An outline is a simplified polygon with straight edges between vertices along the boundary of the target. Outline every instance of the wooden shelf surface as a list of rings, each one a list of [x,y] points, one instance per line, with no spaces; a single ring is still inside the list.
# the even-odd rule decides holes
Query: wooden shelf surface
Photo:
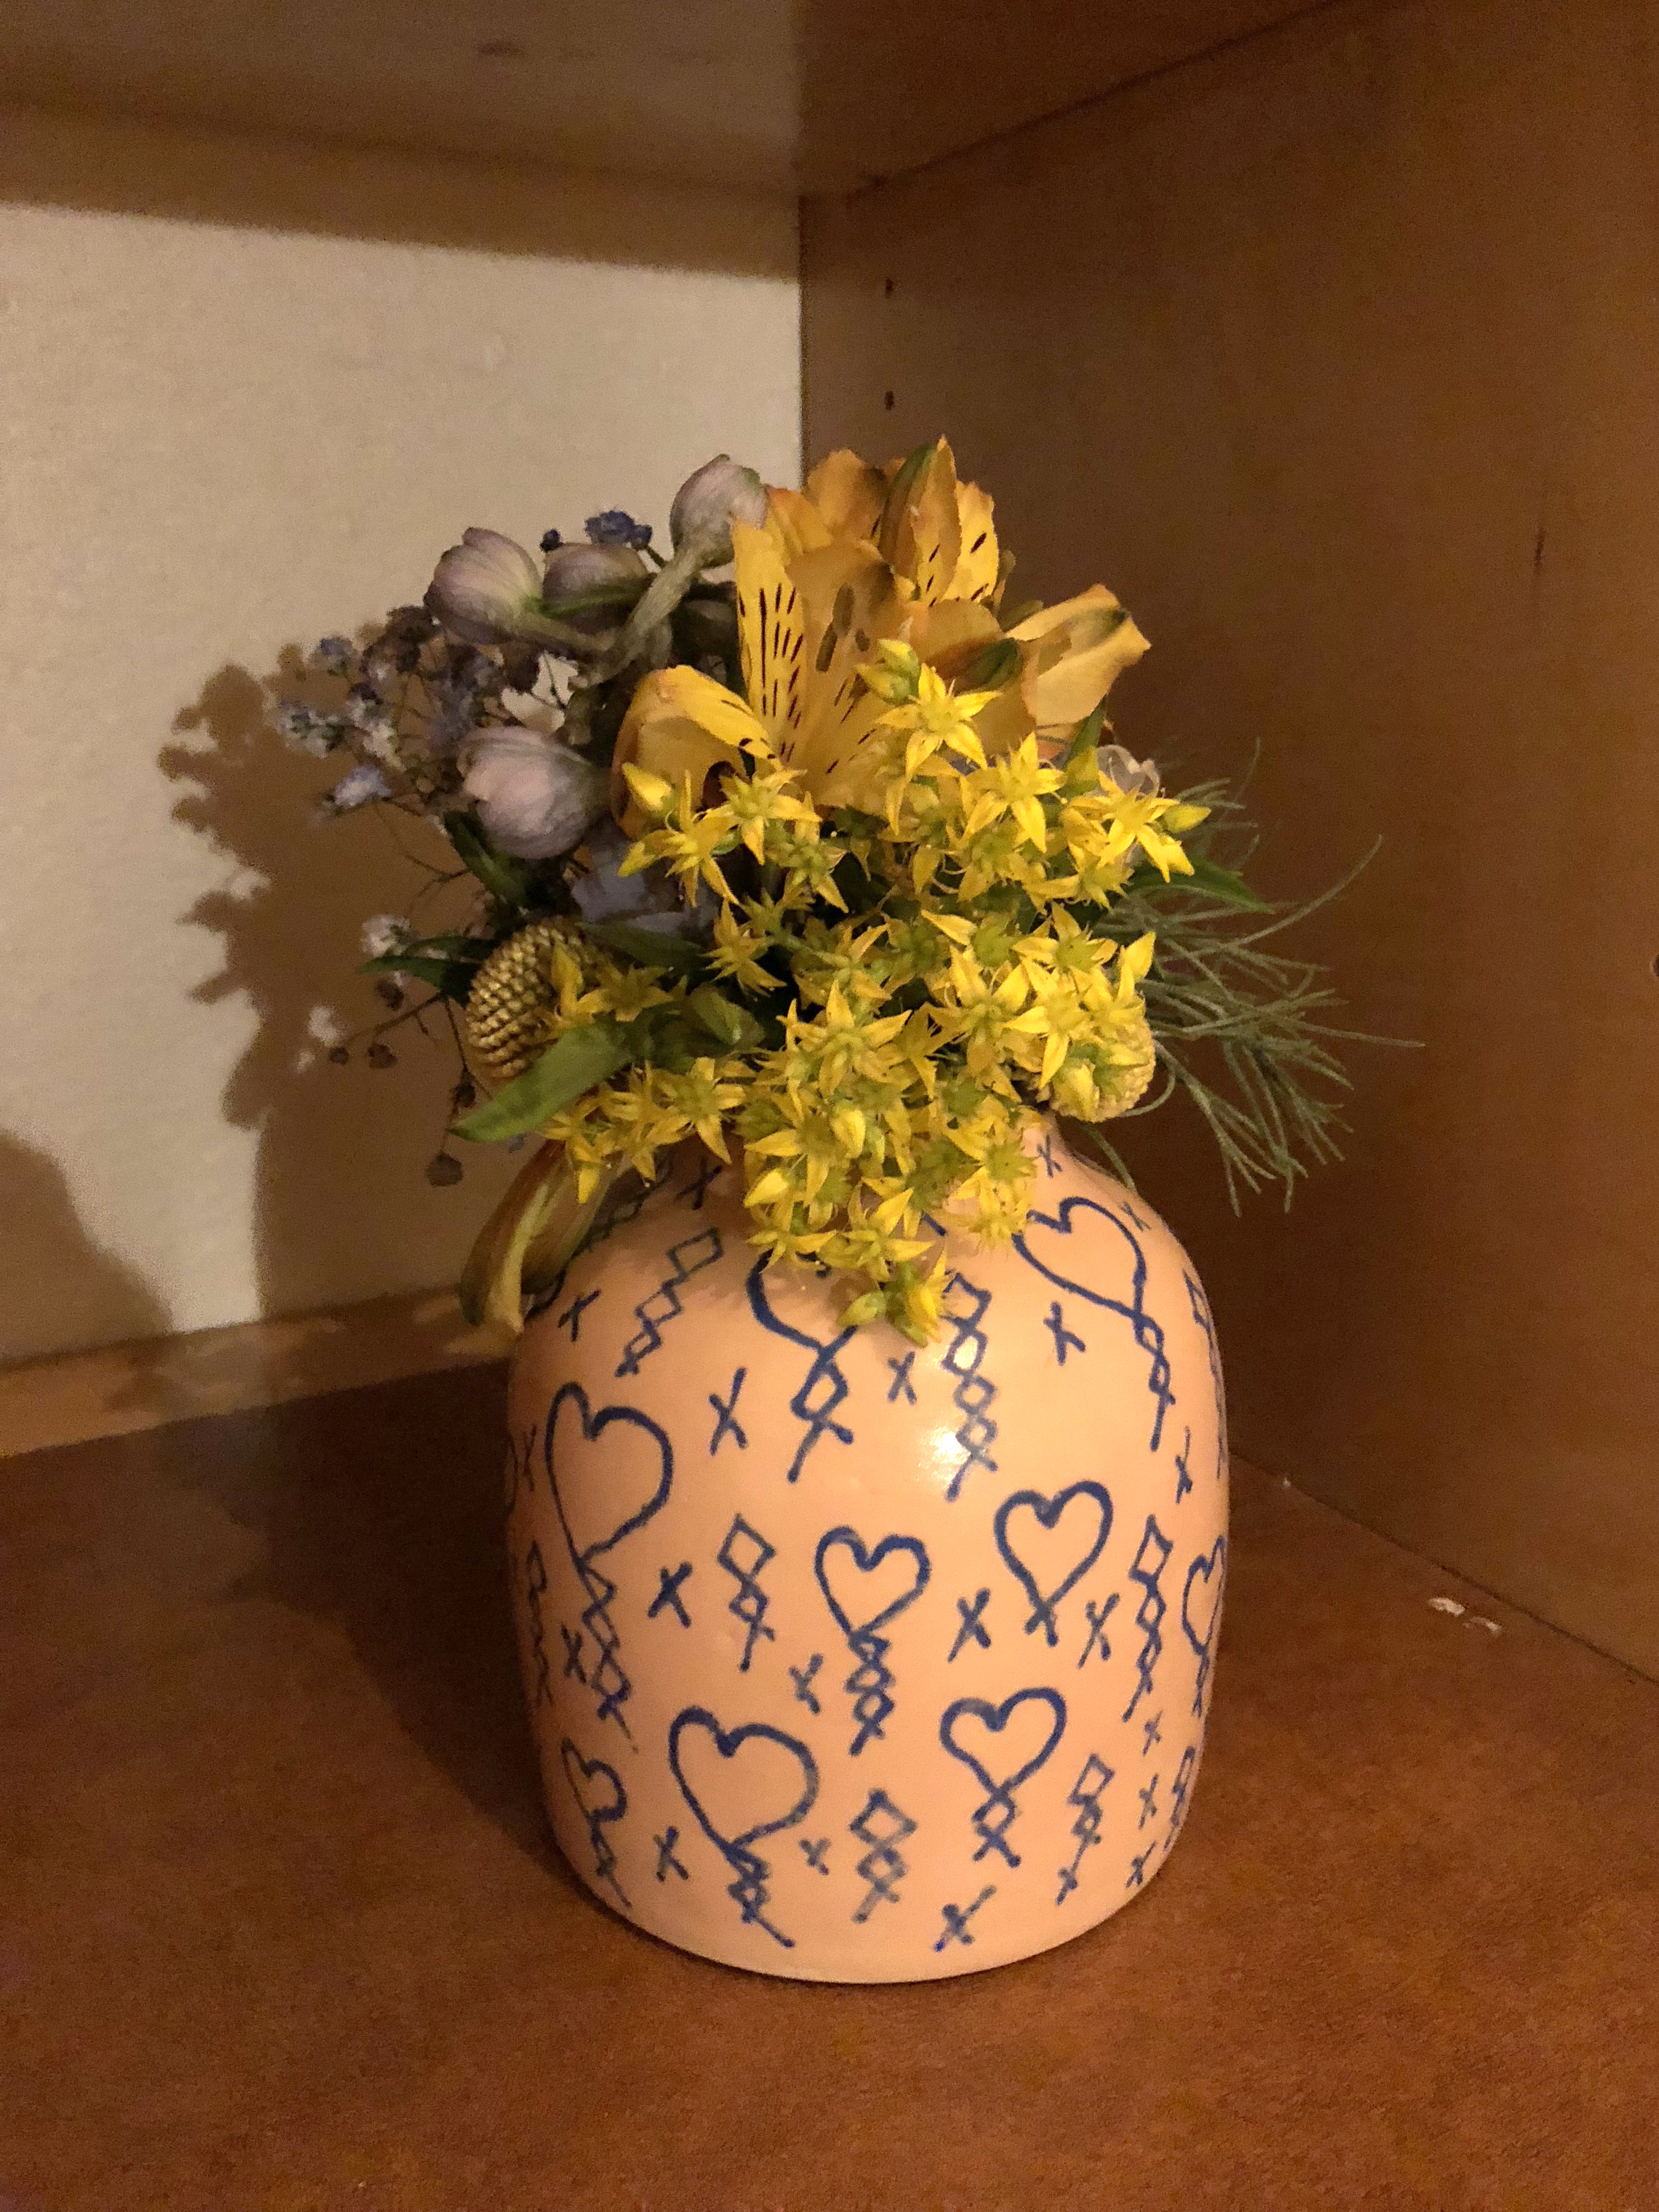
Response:
[[[232,0],[155,0],[137,9],[112,0],[11,0],[0,28],[0,79],[9,103],[91,115],[645,175],[781,192],[837,193],[924,164],[1307,10],[1311,0],[1024,0],[1021,6],[924,0],[898,9],[866,0],[610,0],[601,8],[500,0],[485,10],[462,0],[270,0],[253,9]]]
[[[1389,2212],[1604,2212],[1649,2203],[1659,2151],[1653,1805],[1659,1801],[1659,1689],[1244,1468],[1212,1747],[1182,1843],[1142,1899],[1072,1946],[984,1978],[893,1989],[796,1986],[708,1966],[637,1935],[580,1891],[547,1840],[519,1696],[498,1555],[500,1370],[471,1369],[72,1445],[9,1461],[0,1477],[0,1533],[8,1557],[4,1922],[0,1996],[11,2059],[0,2198],[34,2212],[1070,2212],[1389,2207]]]

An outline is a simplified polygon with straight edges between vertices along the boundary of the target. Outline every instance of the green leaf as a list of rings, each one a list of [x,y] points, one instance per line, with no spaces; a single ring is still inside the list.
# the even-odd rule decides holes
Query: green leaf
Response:
[[[684,939],[620,921],[585,926],[584,933],[595,942],[641,967],[688,974],[694,972],[704,963],[707,957],[704,948]]]
[[[383,956],[362,964],[360,971],[366,974],[392,973],[407,975],[430,986],[444,998],[465,1004],[479,967],[477,962],[433,957],[407,951]]]
[[[732,1000],[713,985],[706,985],[689,995],[685,1007],[708,1033],[730,1052],[753,1049],[762,1040],[761,1026],[746,1008]]]
[[[1271,903],[1254,890],[1241,877],[1199,854],[1189,854],[1193,870],[1191,881],[1194,888],[1241,908],[1266,912]]]
[[[469,961],[476,964],[482,962],[503,940],[499,937],[451,933],[433,936],[412,940],[409,949],[425,954],[441,954]]]
[[[453,1134],[474,1141],[497,1141],[533,1131],[580,1096],[639,1057],[638,1043],[630,1030],[607,1017],[564,1032],[531,1068],[453,1126]]]
[[[1012,638],[1004,637],[991,641],[964,665],[957,679],[957,687],[963,691],[1000,690],[1018,672],[1021,659],[1019,646]]]
[[[1258,895],[1241,877],[1200,854],[1188,854],[1193,867],[1190,874],[1172,872],[1168,884],[1156,869],[1143,862],[1125,884],[1125,891],[1144,895],[1183,890],[1197,893],[1250,911],[1271,911],[1271,902]]]
[[[527,905],[529,872],[523,863],[495,852],[475,817],[461,811],[451,811],[443,817],[443,826],[458,856],[466,868],[498,899],[521,910]]]

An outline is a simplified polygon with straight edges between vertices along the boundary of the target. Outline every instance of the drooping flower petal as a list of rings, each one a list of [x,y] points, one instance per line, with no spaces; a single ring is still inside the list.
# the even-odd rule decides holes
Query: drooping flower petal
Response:
[[[1083,593],[1042,610],[1014,627],[1009,634],[1022,647],[1021,695],[1038,732],[1073,726],[1103,701],[1117,675],[1144,655],[1149,644],[1113,593],[1097,584]]]
[[[700,796],[710,771],[718,766],[734,767],[741,761],[744,745],[766,739],[766,730],[744,701],[702,672],[682,665],[648,673],[634,693],[614,750],[611,787],[613,812],[624,827],[638,827],[641,821],[624,775],[629,766],[661,778],[677,790],[688,777],[694,797]]]
[[[836,536],[872,538],[887,494],[888,475],[846,448],[830,453],[808,476],[805,487],[806,496],[823,518],[830,532]]]

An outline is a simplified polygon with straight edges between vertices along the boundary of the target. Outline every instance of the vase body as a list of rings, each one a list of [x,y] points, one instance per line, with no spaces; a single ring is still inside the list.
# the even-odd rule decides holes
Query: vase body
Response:
[[[760,1267],[734,1172],[695,1152],[580,1256],[520,1341],[511,1387],[508,1529],[515,1620],[548,1808],[559,1846],[582,1881],[615,1911],[678,1947],[755,1972],[842,1982],[933,1978],[993,1966],[1064,1942],[1133,1899],[1163,1864],[1192,1802],[1212,1681],[1226,1556],[1226,1469],[1221,1373],[1206,1301],[1182,1250],[1148,1208],[1048,1133],[1039,1139],[1031,1219],[1012,1248],[956,1249],[938,1340],[916,1350],[885,1324],[842,1332],[837,1287],[795,1268]]]

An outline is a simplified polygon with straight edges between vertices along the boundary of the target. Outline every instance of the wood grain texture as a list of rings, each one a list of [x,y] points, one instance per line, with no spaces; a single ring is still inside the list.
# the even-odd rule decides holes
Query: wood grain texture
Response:
[[[1265,1201],[1234,1223],[1201,1135],[1174,1112],[1131,1138],[1150,1194],[1189,1244],[1219,1310],[1239,1448],[1393,1534],[1650,1670],[1659,1671],[1659,1496],[1650,1478],[1659,1410],[1659,1184],[1653,1133],[1659,1085],[1659,744],[1656,744],[1659,265],[1655,234],[1650,0],[1358,0],[1078,114],[811,216],[806,240],[808,444],[900,451],[946,427],[1024,560],[1016,588],[1054,596],[1100,578],[1122,594],[1154,647],[1114,697],[1124,741],[1188,773],[1243,767],[1259,738],[1260,878],[1276,893],[1311,893],[1384,839],[1364,878],[1297,940],[1335,963],[1358,1025],[1424,1041],[1421,1054],[1358,1053],[1350,1163],[1309,1187],[1287,1219]]]
[[[231,1413],[501,1358],[504,1345],[494,1334],[465,1324],[453,1292],[386,1297],[344,1309],[118,1344],[40,1360],[0,1365],[0,1458],[132,1433],[201,1417]]]
[[[501,1524],[501,1378],[475,1371],[193,1424],[17,1461],[0,1494],[7,1575],[5,1934],[0,1998],[10,2094],[0,2193],[30,2212],[1607,2212],[1650,2203],[1655,2143],[1652,1807],[1659,1783],[1659,1691],[1559,1636],[1451,1587],[1503,1633],[1431,1609],[1447,1578],[1306,1499],[1243,1468],[1211,1748],[1179,1850],[1144,1896],[1091,1936],[1026,1964],[948,1984],[863,1988],[778,1984],[708,1965],[641,1936],[582,1893],[548,1843],[508,1628]]]
[[[1038,0],[1014,8],[988,1],[915,0],[897,9],[872,0],[610,0],[597,11],[527,0],[495,0],[486,15],[461,0],[271,0],[252,10],[228,0],[155,0],[141,11],[113,0],[88,0],[67,11],[52,0],[12,0],[0,25],[0,66],[9,101],[53,110],[433,154],[450,153],[785,192],[837,191],[907,170],[1322,3],[1318,0]]]

